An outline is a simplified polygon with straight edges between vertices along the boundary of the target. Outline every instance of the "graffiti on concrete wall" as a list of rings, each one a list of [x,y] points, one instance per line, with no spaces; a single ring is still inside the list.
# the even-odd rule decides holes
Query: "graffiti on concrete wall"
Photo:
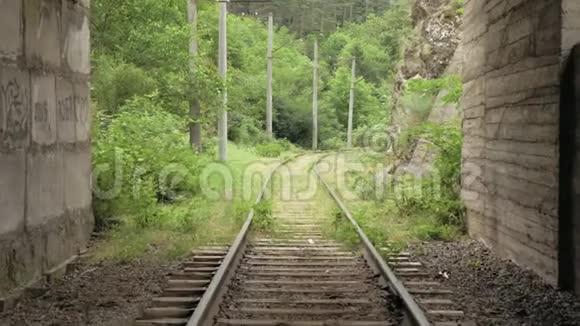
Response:
[[[76,116],[73,98],[73,96],[68,96],[58,100],[57,105],[58,118],[60,121],[67,122],[76,122]]]
[[[43,101],[34,104],[34,111],[33,118],[36,123],[47,123],[48,121],[48,103],[47,101]]]
[[[1,143],[17,141],[25,138],[27,133],[28,111],[29,100],[28,95],[27,88],[20,84],[17,79],[11,79],[4,83],[0,83],[0,131]]]

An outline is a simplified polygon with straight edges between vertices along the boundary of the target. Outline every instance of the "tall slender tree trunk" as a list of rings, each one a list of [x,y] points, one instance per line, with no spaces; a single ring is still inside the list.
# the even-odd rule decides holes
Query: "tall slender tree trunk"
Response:
[[[350,4],[350,10],[349,21],[352,21],[353,17],[353,4]]]
[[[304,10],[303,8],[302,11],[300,21],[300,28],[299,35],[301,38],[304,34],[304,22],[305,24],[304,19],[305,21],[304,17],[304,13],[303,10]],[[302,8],[302,6],[300,7]]]
[[[190,142],[191,146],[194,151],[201,152],[202,148],[201,131],[201,124],[200,120],[201,116],[200,104],[197,95],[197,90],[192,90],[190,101],[190,117],[191,121],[189,125],[190,133]],[[190,54],[190,70],[192,78],[193,79],[195,75],[196,65],[196,59],[198,51],[197,34],[197,0],[188,0],[188,21],[191,26],[192,33],[191,37],[189,50]]]
[[[365,19],[364,17],[363,21],[367,19],[366,18],[368,17],[369,4],[369,0],[365,0]]]

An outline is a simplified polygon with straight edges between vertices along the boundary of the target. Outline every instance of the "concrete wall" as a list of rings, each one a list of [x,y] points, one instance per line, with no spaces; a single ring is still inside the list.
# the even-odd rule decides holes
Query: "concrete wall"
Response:
[[[466,5],[463,39],[465,49],[464,86],[464,109],[463,188],[462,195],[468,209],[468,224],[470,235],[481,239],[497,252],[535,270],[553,284],[557,278],[557,198],[558,156],[557,149],[561,28],[560,1],[546,0],[524,1],[470,0]]]
[[[92,227],[90,179],[90,147],[89,78],[90,74],[88,0],[0,0],[0,298],[16,287],[42,278],[43,274],[61,264],[86,246]]]
[[[463,37],[465,50],[464,63],[464,131],[462,195],[468,210],[468,227],[471,235],[483,241],[497,253],[535,271],[555,286],[558,279],[558,202],[560,78],[565,57],[580,36],[578,31],[570,28],[573,24],[580,25],[578,10],[580,2],[576,0],[469,0],[466,4]]]

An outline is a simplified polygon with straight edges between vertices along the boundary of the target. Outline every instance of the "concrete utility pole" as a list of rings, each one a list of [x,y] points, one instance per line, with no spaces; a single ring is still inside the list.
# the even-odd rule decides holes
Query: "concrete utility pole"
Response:
[[[227,64],[227,0],[220,0],[219,5],[220,9],[219,18],[219,69],[219,75],[226,84]],[[227,160],[228,125],[227,122],[227,88],[224,88],[224,91],[222,104],[218,113],[218,127],[219,149],[219,160],[223,161]]]
[[[349,21],[352,21],[353,15],[353,4],[350,4],[350,10]]]
[[[190,124],[190,143],[194,151],[201,152],[202,148],[201,137],[201,125],[200,121],[201,116],[200,105],[196,92],[193,92],[190,102],[190,117],[192,121]],[[196,66],[196,59],[198,51],[197,34],[197,0],[188,0],[188,21],[191,26],[192,30],[190,45],[190,72],[193,78],[195,74]]]
[[[268,19],[268,48],[267,57],[268,61],[267,68],[267,99],[266,122],[266,131],[269,138],[273,137],[272,123],[273,111],[272,85],[273,79],[273,36],[274,32],[273,27],[273,15],[274,14],[270,13]]]
[[[368,16],[369,2],[369,1],[370,0],[365,0],[365,21]]]
[[[313,73],[313,119],[312,142],[312,148],[315,152],[318,148],[318,67],[319,69],[318,62],[318,41],[319,40],[315,39],[314,48]]]
[[[349,104],[348,119],[347,142],[347,148],[352,148],[352,139],[353,121],[354,105],[355,89],[356,67],[356,57],[353,57],[352,62],[351,84],[350,89],[350,95]]]

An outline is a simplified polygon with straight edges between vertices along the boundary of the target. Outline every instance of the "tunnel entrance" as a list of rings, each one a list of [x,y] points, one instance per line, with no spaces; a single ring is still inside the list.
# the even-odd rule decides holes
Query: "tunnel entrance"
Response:
[[[580,68],[580,43],[573,48],[562,77],[560,115],[560,172],[559,221],[560,225],[559,232],[559,283],[562,288],[580,293],[580,161],[580,120]]]

